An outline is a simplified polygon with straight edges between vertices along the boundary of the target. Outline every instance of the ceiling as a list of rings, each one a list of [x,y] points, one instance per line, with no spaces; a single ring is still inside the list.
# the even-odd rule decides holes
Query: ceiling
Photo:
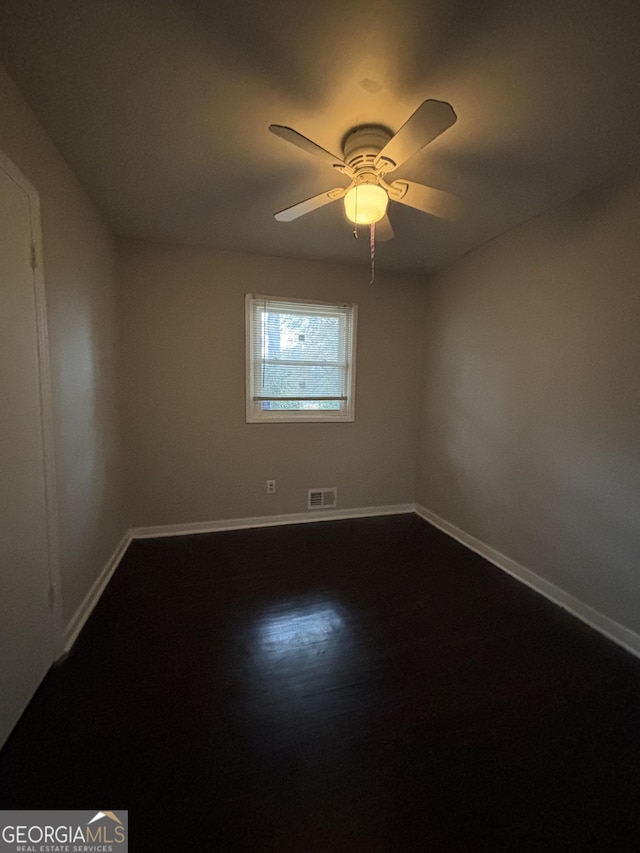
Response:
[[[464,200],[464,215],[453,225],[392,202],[389,213],[397,238],[377,245],[377,268],[427,271],[442,266],[474,247],[637,162],[640,151],[640,17],[636,0],[357,0],[350,2],[291,0],[2,0],[0,7],[0,58],[110,225],[119,235],[262,254],[368,264],[368,232],[355,241],[339,201],[290,223],[275,222],[273,212],[346,182],[328,165],[268,132],[269,123],[288,125],[338,155],[345,132],[357,125],[374,122],[396,130],[427,97],[450,102],[458,116],[457,123],[393,174],[457,194]]]

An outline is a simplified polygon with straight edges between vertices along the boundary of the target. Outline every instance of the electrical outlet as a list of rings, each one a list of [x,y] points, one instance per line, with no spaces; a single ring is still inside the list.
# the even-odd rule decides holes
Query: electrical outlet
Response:
[[[266,490],[267,494],[274,494],[276,491],[276,481],[273,479],[266,481]]]

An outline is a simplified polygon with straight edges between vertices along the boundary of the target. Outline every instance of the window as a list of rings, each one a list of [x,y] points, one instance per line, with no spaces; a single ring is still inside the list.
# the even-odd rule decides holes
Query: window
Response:
[[[247,394],[247,422],[281,421],[354,421],[355,340],[357,306],[350,304],[328,304],[302,300],[294,300],[250,294],[246,297]]]

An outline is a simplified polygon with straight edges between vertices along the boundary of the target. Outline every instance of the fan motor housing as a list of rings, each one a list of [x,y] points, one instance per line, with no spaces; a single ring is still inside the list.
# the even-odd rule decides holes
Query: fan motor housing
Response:
[[[384,126],[368,125],[355,128],[346,135],[343,143],[344,161],[356,172],[364,167],[370,167],[377,155],[392,137],[392,132]]]

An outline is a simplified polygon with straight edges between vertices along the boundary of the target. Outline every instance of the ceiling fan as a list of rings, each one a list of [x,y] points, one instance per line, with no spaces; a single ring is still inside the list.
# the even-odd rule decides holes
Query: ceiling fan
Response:
[[[386,180],[386,175],[393,172],[414,154],[456,123],[457,117],[451,105],[442,101],[427,99],[420,105],[394,136],[387,127],[376,125],[364,125],[353,129],[344,137],[342,158],[331,153],[291,128],[273,124],[268,127],[271,132],[307,152],[321,158],[339,172],[350,178],[352,182],[346,187],[337,187],[275,213],[275,220],[288,222],[339,199],[344,199],[346,217],[355,224],[368,225],[378,223],[382,227],[378,234],[384,240],[394,236],[386,212],[389,199],[443,219],[452,220],[460,213],[460,200],[446,192],[404,179]]]

